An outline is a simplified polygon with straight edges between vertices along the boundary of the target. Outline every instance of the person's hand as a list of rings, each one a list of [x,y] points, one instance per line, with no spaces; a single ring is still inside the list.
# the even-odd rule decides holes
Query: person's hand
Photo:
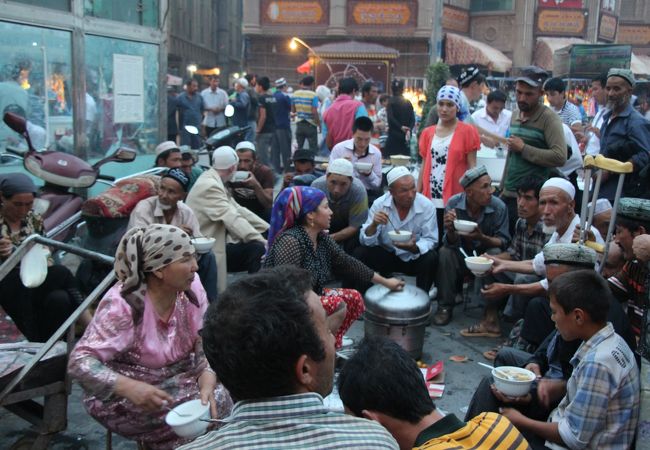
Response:
[[[217,384],[216,374],[209,370],[204,370],[198,379],[198,383],[200,392],[200,397],[202,405],[210,404],[210,414],[212,418],[217,418],[217,406],[214,394]]]
[[[249,177],[244,180],[240,182],[243,186],[253,189],[256,189],[257,187],[261,187],[261,185],[252,172],[249,172]]]
[[[419,249],[416,244],[416,240],[414,235],[412,235],[410,239],[408,241],[404,242],[393,242],[393,245],[397,248],[401,249],[406,250],[412,253],[418,253]]]
[[[476,226],[471,232],[465,233],[464,232],[462,236],[466,238],[475,241],[473,240],[481,241],[484,239],[484,235],[481,230],[479,226]]]
[[[642,234],[634,238],[632,245],[632,249],[634,254],[636,258],[643,262],[646,262],[650,261],[650,234]]]
[[[187,234],[192,237],[197,237],[199,236],[194,236],[193,231],[193,229],[187,224],[181,224],[177,227],[179,228],[185,232]]]
[[[285,186],[289,185],[292,182],[295,175],[295,173],[291,172],[284,174],[283,182]]]
[[[443,223],[445,228],[448,232],[455,232],[455,229],[453,223],[457,218],[456,212],[454,208],[444,213],[443,219]]]
[[[130,379],[127,386],[124,389],[122,393],[124,397],[140,408],[146,411],[159,411],[162,407],[173,404],[173,397],[164,391],[144,382]]]
[[[407,133],[411,130],[410,129],[408,126],[402,126],[401,128],[402,132]]]
[[[0,257],[5,258],[6,258],[11,255],[13,247],[13,245],[10,239],[6,238],[0,238]]]
[[[541,377],[542,376],[540,366],[536,363],[530,363],[526,365],[525,368],[526,369],[534,373],[537,377]]]
[[[537,390],[538,400],[548,409],[553,405],[557,404],[564,396],[566,393],[566,381],[564,380],[543,378],[538,381]]]
[[[586,131],[592,132],[597,138],[600,138],[600,129],[596,127],[590,126],[589,125],[586,129]]]
[[[393,277],[385,280],[384,285],[386,287],[392,291],[400,291],[404,288],[405,284],[404,280]]]
[[[522,152],[525,144],[523,140],[520,138],[516,136],[512,136],[507,139],[507,143],[509,151],[520,152]]]
[[[532,397],[530,393],[525,394],[527,395],[516,397],[512,397],[504,394],[496,388],[497,387],[493,384],[490,385],[493,394],[499,401],[505,404],[516,405],[526,405],[530,403],[532,399]]]
[[[515,427],[519,427],[525,418],[525,416],[521,412],[514,408],[505,407],[499,409],[500,414],[507,418]]]
[[[387,225],[388,223],[388,213],[384,211],[379,211],[375,213],[375,214],[372,221],[375,226],[382,225]]]
[[[500,273],[506,271],[506,261],[493,255],[483,254],[482,256],[489,259],[493,261],[493,263],[490,269],[491,273],[495,274]]]
[[[579,241],[580,237],[581,228],[579,224],[577,224],[573,232],[572,239],[571,238],[572,243],[575,243]],[[594,235],[593,231],[589,230],[585,238],[586,241],[596,241],[595,235]]]
[[[505,297],[510,294],[510,286],[512,285],[501,283],[494,283],[487,285],[481,289],[481,294],[488,300],[496,300]]]

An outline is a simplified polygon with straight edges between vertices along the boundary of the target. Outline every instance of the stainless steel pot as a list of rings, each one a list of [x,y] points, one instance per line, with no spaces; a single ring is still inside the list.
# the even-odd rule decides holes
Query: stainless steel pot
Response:
[[[406,285],[403,291],[390,291],[385,287],[378,284],[368,289],[365,295],[365,304],[366,308],[364,322],[366,336],[385,336],[396,342],[412,356],[417,359],[421,357],[426,326],[429,322],[431,311],[431,303],[427,294],[423,290],[411,285]]]

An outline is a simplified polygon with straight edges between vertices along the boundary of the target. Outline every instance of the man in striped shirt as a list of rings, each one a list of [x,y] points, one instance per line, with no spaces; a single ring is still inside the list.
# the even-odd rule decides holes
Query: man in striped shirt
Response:
[[[312,76],[305,76],[300,83],[300,89],[295,91],[292,97],[292,110],[296,115],[296,128],[295,135],[298,146],[298,149],[302,149],[306,139],[308,143],[309,150],[316,154],[318,149],[317,134],[318,134],[319,118],[318,109],[319,101],[317,96],[313,89],[314,79]]]
[[[558,114],[563,123],[570,127],[574,131],[582,131],[582,116],[578,107],[566,98],[566,83],[560,78],[551,78],[544,83],[544,90],[548,101],[552,110]]]
[[[348,448],[373,450],[398,449],[396,441],[382,426],[372,421],[329,411],[322,401],[332,390],[335,358],[335,342],[319,297],[311,289],[311,278],[308,272],[293,266],[279,266],[246,277],[230,285],[220,296],[219,302],[211,305],[206,314],[202,331],[203,347],[209,363],[219,379],[237,402],[225,426],[209,433],[180,448],[185,450],[222,449],[298,448],[320,450]]]

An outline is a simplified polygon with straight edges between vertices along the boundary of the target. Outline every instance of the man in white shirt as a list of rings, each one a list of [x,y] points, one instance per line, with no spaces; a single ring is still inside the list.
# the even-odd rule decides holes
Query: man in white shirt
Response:
[[[591,121],[590,125],[586,127],[584,140],[586,141],[585,150],[586,154],[594,156],[600,153],[600,130],[603,124],[603,117],[610,110],[606,107],[607,101],[607,92],[605,89],[607,81],[607,77],[606,74],[601,74],[591,81],[591,92],[592,98],[596,101],[597,109],[596,113]]]
[[[487,97],[487,103],[485,107],[475,111],[472,115],[473,120],[477,126],[494,134],[505,138],[510,125],[510,120],[512,115],[511,111],[505,109],[507,96],[502,91],[497,90],[489,93]]]
[[[206,114],[202,124],[205,128],[205,134],[207,138],[215,129],[226,125],[224,110],[228,103],[228,98],[227,94],[224,90],[219,88],[219,77],[215,75],[210,77],[210,86],[201,92],[201,97],[203,98]]]

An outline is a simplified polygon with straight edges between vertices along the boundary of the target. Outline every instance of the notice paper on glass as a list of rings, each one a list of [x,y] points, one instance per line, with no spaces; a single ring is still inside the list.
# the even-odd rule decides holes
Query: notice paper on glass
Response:
[[[114,123],[144,123],[144,61],[142,56],[118,54],[113,54],[113,82],[114,104],[113,113],[114,119]]]

